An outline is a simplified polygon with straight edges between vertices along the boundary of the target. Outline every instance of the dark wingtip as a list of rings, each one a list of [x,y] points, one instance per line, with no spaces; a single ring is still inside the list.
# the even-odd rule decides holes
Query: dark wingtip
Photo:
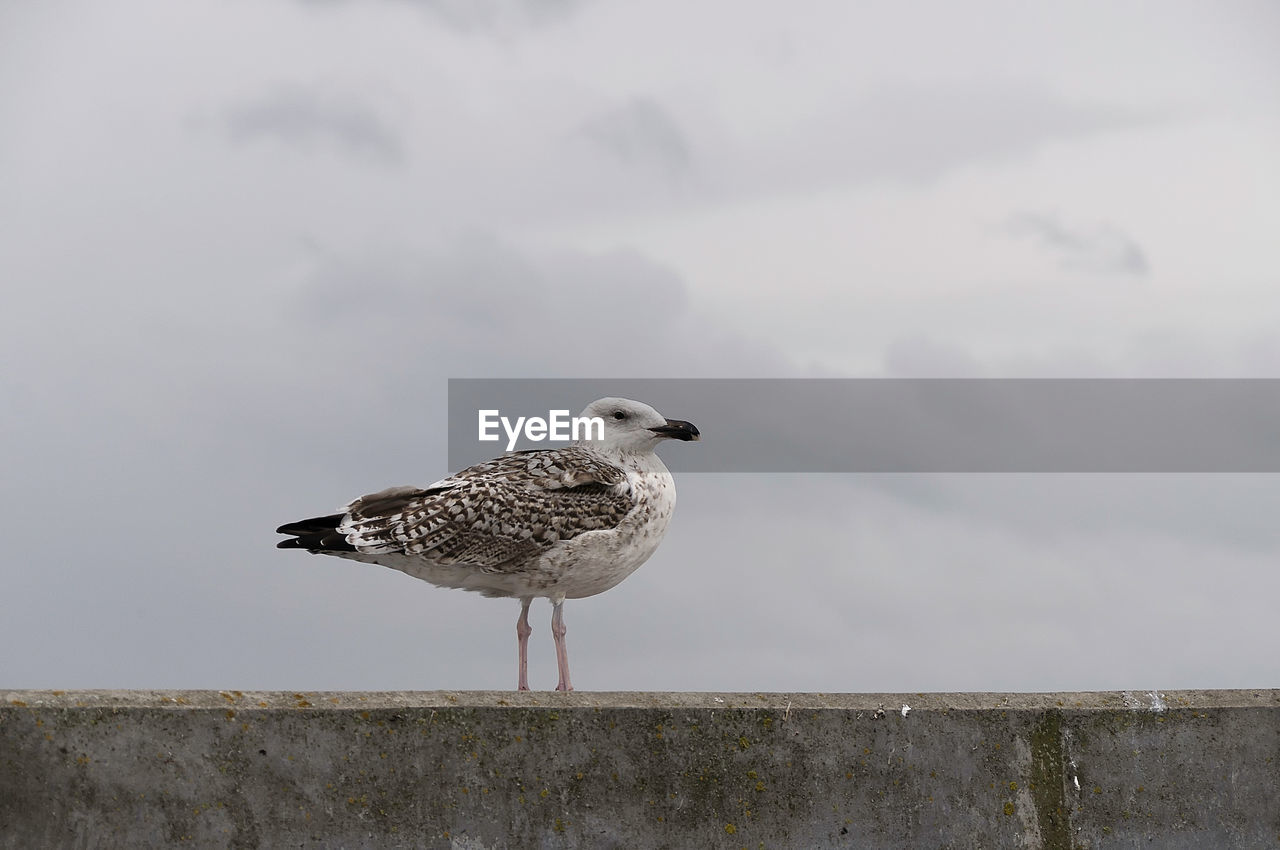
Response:
[[[275,548],[284,549],[302,549],[314,552],[333,551],[356,551],[336,529],[346,514],[334,514],[285,524],[277,528],[277,533],[294,535],[289,539],[278,542]]]
[[[335,530],[346,515],[339,513],[323,516],[310,518],[283,524],[276,529],[276,533],[295,535],[300,535]]]

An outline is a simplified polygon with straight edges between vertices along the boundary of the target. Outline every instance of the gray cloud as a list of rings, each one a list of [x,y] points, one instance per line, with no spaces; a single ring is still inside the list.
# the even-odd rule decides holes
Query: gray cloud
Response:
[[[1056,214],[1022,211],[1010,216],[1006,224],[1008,232],[1017,237],[1030,238],[1054,256],[1062,267],[1075,271],[1142,276],[1148,273],[1149,267],[1145,254],[1139,245],[1129,236],[1113,226],[1097,225],[1086,227],[1066,225]]]
[[[395,2],[418,7],[449,28],[463,34],[492,34],[507,33],[517,29],[545,26],[563,21],[573,15],[585,4],[587,0],[381,0],[381,2]],[[356,0],[302,0],[306,5],[317,6],[342,5]]]
[[[520,363],[520,376],[710,376],[720,374],[775,376],[794,375],[798,368],[769,343],[743,340],[691,308],[687,283],[679,274],[636,250],[623,248],[597,253],[569,251],[525,252],[490,234],[477,231],[430,248],[413,251],[398,261],[320,257],[281,318],[302,333],[376,337],[378,347],[408,368],[439,378],[506,374],[511,363]],[[473,345],[479,335],[488,341],[484,346]],[[430,335],[423,337],[423,322],[429,322]]]
[[[398,135],[374,109],[358,98],[317,89],[293,86],[281,88],[265,96],[230,107],[224,114],[226,130],[233,141],[246,142],[261,139],[275,139],[300,149],[331,148],[341,153],[392,165],[401,164],[405,158],[404,147]]]
[[[738,175],[748,185],[764,178],[797,188],[841,182],[870,183],[883,181],[928,182],[973,163],[993,163],[1027,156],[1051,142],[1141,127],[1166,119],[1156,112],[1069,99],[1048,88],[1001,85],[884,85],[834,107],[766,142],[768,149],[756,152],[750,166],[759,176]]]
[[[657,101],[647,97],[633,97],[622,105],[594,117],[584,124],[581,133],[604,151],[627,165],[656,170],[670,178],[679,177],[689,170],[693,158],[685,135],[676,120]]]

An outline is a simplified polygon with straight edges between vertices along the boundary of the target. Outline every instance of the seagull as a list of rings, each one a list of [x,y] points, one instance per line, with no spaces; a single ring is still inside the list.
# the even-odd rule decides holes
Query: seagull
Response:
[[[527,676],[528,614],[533,598],[547,597],[554,606],[551,623],[559,677],[556,690],[572,691],[565,640],[564,601],[596,595],[617,585],[645,562],[660,544],[674,509],[676,494],[672,476],[654,450],[663,440],[697,441],[700,430],[690,422],[665,418],[648,404],[610,396],[590,403],[581,416],[603,420],[603,438],[579,440],[565,447],[511,452],[463,470],[426,487],[399,486],[361,497],[344,506],[342,512],[281,525],[276,532],[291,536],[276,546],[387,566],[441,587],[476,591],[487,597],[512,597],[522,604],[516,629],[518,642],[518,690],[529,690]]]

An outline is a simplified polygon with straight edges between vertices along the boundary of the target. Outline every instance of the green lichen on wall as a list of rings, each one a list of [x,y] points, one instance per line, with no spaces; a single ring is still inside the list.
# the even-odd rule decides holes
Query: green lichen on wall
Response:
[[[1031,762],[1031,794],[1035,807],[1043,850],[1071,850],[1066,789],[1067,778],[1065,774],[1062,733],[1062,713],[1056,709],[1044,712],[1043,716],[1033,725],[1030,736]]]

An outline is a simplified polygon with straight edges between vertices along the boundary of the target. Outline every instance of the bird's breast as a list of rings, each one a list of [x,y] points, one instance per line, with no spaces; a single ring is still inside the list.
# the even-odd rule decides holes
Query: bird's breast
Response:
[[[580,598],[600,593],[616,585],[647,561],[661,542],[674,509],[675,489],[671,474],[664,470],[628,470],[628,482],[634,507],[615,529],[586,533],[568,542],[563,549],[546,557],[549,566],[563,577],[559,583],[567,598]]]

